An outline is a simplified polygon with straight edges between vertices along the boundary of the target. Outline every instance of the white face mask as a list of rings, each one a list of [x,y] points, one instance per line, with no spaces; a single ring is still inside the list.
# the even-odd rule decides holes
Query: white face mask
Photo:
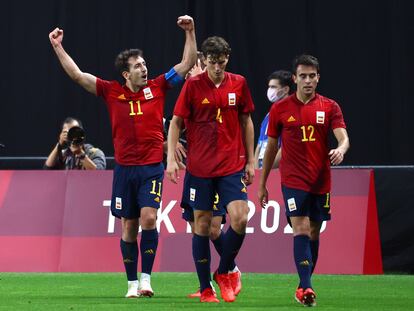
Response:
[[[282,90],[278,90],[275,88],[268,88],[267,93],[267,97],[269,101],[273,103],[278,101],[279,100],[285,95]]]

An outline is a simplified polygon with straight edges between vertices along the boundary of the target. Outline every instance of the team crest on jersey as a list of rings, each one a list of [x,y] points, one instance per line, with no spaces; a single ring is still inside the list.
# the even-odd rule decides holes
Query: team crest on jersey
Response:
[[[232,106],[236,105],[236,94],[234,93],[228,93],[228,103],[231,107]]]
[[[196,189],[192,188],[190,188],[190,201],[195,201]]]
[[[115,202],[115,209],[120,210],[122,209],[122,198],[118,197],[114,198],[116,199]]]
[[[325,118],[325,112],[323,111],[316,111],[316,123],[319,124],[324,124]]]
[[[153,98],[153,95],[151,91],[150,87],[146,87],[148,88],[143,89],[143,91],[145,99],[147,99],[148,100]]]

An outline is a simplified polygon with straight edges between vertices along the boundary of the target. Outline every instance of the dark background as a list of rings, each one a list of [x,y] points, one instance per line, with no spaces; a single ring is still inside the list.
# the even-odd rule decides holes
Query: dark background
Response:
[[[106,79],[117,79],[112,62],[119,51],[132,47],[143,48],[151,78],[166,71],[181,59],[184,36],[183,31],[176,26],[177,16],[188,13],[195,18],[198,46],[209,35],[220,35],[227,39],[233,50],[227,70],[244,75],[248,80],[256,107],[253,117],[257,134],[262,119],[269,107],[266,97],[267,77],[275,69],[290,69],[293,57],[304,52],[316,55],[321,63],[320,93],[338,101],[342,108],[347,124],[352,146],[344,164],[353,165],[402,165],[413,164],[414,154],[413,133],[411,119],[414,114],[412,95],[414,55],[414,1],[328,1],[306,0],[272,1],[214,0],[90,1],[70,0],[15,1],[5,0],[0,3],[1,72],[0,89],[2,96],[0,107],[0,142],[7,146],[0,150],[0,156],[46,156],[56,142],[62,120],[67,116],[76,116],[84,122],[89,142],[103,149],[107,156],[113,155],[109,120],[105,106],[100,99],[89,94],[69,79],[60,66],[49,43],[48,34],[57,26],[64,29],[64,46],[82,70]],[[171,113],[178,90],[169,95],[166,105],[166,116]]]
[[[407,273],[414,274],[414,230],[413,221],[414,213],[412,204],[413,200],[414,186],[414,167],[409,168],[383,168],[375,169],[375,183],[380,237],[384,272],[397,273]]]

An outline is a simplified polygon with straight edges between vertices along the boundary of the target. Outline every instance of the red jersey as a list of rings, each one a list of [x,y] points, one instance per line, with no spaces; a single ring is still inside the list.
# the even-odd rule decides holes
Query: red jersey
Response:
[[[214,84],[209,78],[206,72],[186,81],[175,106],[174,115],[185,119],[187,144],[188,151],[187,156],[187,169],[193,176],[208,178],[232,174],[243,169],[246,163],[246,155],[239,118],[239,114],[246,114],[254,111],[254,106],[246,80],[242,76],[226,72],[224,79],[218,88]]]
[[[318,194],[326,193],[330,191],[331,178],[330,173],[330,162],[328,152],[328,134],[331,129],[346,127],[340,107],[335,101],[317,94],[311,101],[305,104],[298,100],[295,93],[285,99],[272,106],[270,112],[268,131],[268,136],[276,138],[281,134],[282,140],[282,157],[280,163],[281,182],[284,186],[302,190]]]
[[[103,97],[107,106],[111,123],[113,141],[115,153],[115,160],[118,164],[130,166],[131,165],[144,165],[162,162],[163,156],[163,118],[165,93],[169,85],[166,80],[164,73],[155,79],[149,80],[147,86],[134,93],[125,85],[121,85],[116,81],[108,81],[97,78],[96,83],[97,95]]]

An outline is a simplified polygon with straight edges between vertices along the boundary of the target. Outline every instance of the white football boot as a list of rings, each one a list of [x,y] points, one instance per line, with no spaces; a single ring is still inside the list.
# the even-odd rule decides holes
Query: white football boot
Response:
[[[127,298],[138,298],[139,296],[138,290],[139,286],[139,284],[138,280],[134,280],[136,281],[128,281],[128,290],[126,295],[124,296]]]
[[[150,275],[143,273],[142,272],[141,277],[138,292],[138,296],[141,297],[151,297],[155,294],[154,293],[151,286],[150,279]]]

